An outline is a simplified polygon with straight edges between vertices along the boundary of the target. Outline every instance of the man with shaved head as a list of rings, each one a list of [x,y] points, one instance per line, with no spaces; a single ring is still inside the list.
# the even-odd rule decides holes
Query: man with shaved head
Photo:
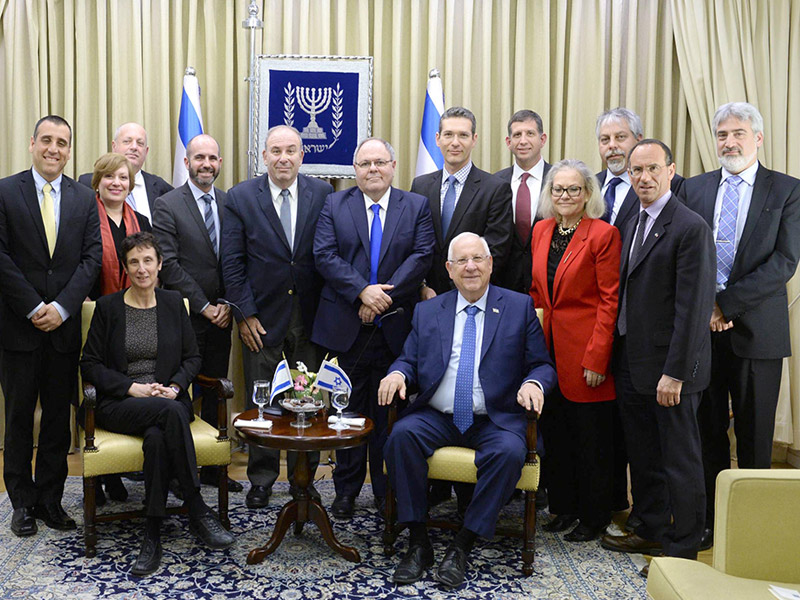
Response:
[[[133,166],[136,173],[134,181],[135,185],[128,197],[127,202],[138,212],[146,216],[151,223],[156,199],[174,189],[171,185],[156,175],[143,171],[142,168],[149,150],[146,130],[139,123],[129,122],[118,127],[111,143],[111,151],[126,156]],[[79,176],[79,183],[91,188],[92,173],[87,173]]]
[[[252,399],[253,380],[272,380],[276,367],[285,353],[291,367],[301,360],[314,372],[320,363],[318,348],[309,340],[323,281],[314,266],[313,245],[317,221],[326,196],[333,191],[332,186],[324,181],[299,174],[304,154],[302,138],[294,127],[276,126],[268,130],[262,155],[267,174],[240,183],[229,190],[223,225],[223,274],[227,297],[242,310],[234,315],[239,323],[246,393],[247,408],[255,408]],[[248,508],[262,508],[268,505],[273,485],[279,473],[279,451],[251,446],[249,450],[247,474],[252,485],[245,500]],[[287,458],[288,477],[291,483],[290,492],[296,497],[300,491],[292,484],[297,453],[289,452]],[[310,453],[309,458],[312,479],[319,460],[319,453]],[[308,488],[311,498],[318,501],[320,497],[313,484]]]
[[[219,256],[222,209],[227,194],[213,185],[219,175],[222,159],[217,141],[209,135],[201,134],[191,139],[187,146],[184,161],[190,176],[185,184],[163,195],[156,200],[154,213],[154,232],[163,250],[163,265],[160,276],[166,288],[179,290],[189,301],[191,320],[202,358],[201,373],[211,377],[227,377],[231,340],[231,322],[230,307],[217,302],[224,294]],[[202,389],[201,418],[213,426],[217,426],[217,399],[215,391],[206,388]],[[218,467],[202,467],[201,482],[215,486],[219,484]],[[242,484],[232,480],[227,483],[230,491],[242,491]]]

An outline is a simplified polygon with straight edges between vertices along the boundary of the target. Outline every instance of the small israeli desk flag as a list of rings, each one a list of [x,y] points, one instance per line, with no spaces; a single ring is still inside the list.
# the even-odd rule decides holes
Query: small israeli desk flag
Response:
[[[444,109],[444,97],[442,83],[438,69],[430,70],[425,100],[415,177],[433,172],[443,168],[443,157],[439,148],[436,143],[435,137],[439,127],[439,121]]]
[[[180,108],[178,127],[178,136],[176,140],[172,185],[177,188],[185,183],[189,177],[184,161],[186,153],[186,146],[192,138],[203,133],[202,117],[200,105],[200,88],[195,69],[187,66],[183,80],[183,90]]]

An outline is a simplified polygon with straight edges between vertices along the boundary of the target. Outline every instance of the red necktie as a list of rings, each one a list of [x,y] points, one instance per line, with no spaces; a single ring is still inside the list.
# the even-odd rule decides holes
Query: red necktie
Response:
[[[524,245],[530,237],[531,227],[531,202],[530,191],[526,182],[530,175],[529,173],[523,173],[521,177],[521,181],[517,191],[515,214],[515,221],[517,234]]]

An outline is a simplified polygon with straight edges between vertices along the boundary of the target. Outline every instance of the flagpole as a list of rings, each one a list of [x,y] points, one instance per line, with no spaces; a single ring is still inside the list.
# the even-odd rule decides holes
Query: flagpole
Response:
[[[263,23],[258,17],[259,9],[256,0],[251,0],[248,10],[250,16],[242,22],[242,27],[250,30],[250,61],[249,76],[245,79],[249,84],[248,142],[247,179],[253,178],[254,173],[258,142],[253,138],[256,136],[255,125],[255,105],[256,79],[255,75],[256,55],[256,30],[263,29]]]

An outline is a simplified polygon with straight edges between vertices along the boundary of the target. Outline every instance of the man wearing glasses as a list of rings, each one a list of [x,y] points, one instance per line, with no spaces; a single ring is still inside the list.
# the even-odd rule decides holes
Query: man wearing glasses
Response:
[[[431,264],[434,237],[428,201],[422,196],[391,187],[396,165],[394,150],[387,141],[370,137],[358,145],[354,157],[357,186],[329,195],[319,217],[314,244],[315,267],[325,280],[313,329],[312,340],[339,357],[339,364],[349,376],[353,386],[350,408],[373,419],[375,428],[368,445],[371,482],[377,511],[383,513],[386,481],[383,471],[383,445],[385,441],[388,409],[377,405],[377,385],[399,353],[411,328],[411,317],[419,296],[420,285]],[[365,480],[368,448],[361,447],[338,452],[334,478],[336,497],[330,511],[338,519],[352,519],[355,501]]]
[[[635,503],[642,522],[633,533],[621,536],[605,535],[601,546],[616,551],[696,558],[704,525],[705,497],[699,432],[696,414],[702,392],[709,383],[711,360],[709,323],[714,297],[714,246],[711,231],[703,219],[673,197],[669,187],[675,170],[670,149],[660,140],[646,139],[637,143],[629,153],[628,172],[640,203],[638,214],[625,231],[620,269],[619,306],[615,344],[615,383],[630,464],[632,481],[639,492]]]

